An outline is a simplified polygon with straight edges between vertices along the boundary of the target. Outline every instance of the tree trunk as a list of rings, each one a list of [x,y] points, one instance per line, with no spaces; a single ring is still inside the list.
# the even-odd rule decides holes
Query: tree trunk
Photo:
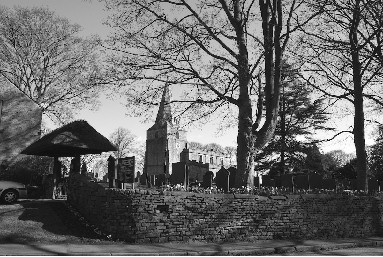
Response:
[[[351,51],[353,70],[354,98],[354,106],[355,110],[354,121],[354,142],[356,151],[357,163],[357,180],[358,190],[366,191],[368,190],[367,169],[367,158],[365,148],[364,114],[363,105],[363,93],[361,69],[361,65],[359,55],[358,32],[358,28],[360,20],[360,0],[356,0],[355,5],[353,12],[353,19],[351,24],[349,36]]]
[[[257,130],[259,125],[256,121],[253,125],[252,107],[249,92],[249,85],[251,77],[246,41],[245,33],[240,15],[235,15],[237,21],[236,28],[236,33],[239,52],[237,57],[238,63],[238,79],[239,85],[238,112],[237,161],[236,187],[245,186],[254,187],[254,158],[255,150],[262,149],[270,140],[273,137],[277,121],[279,106],[281,69],[282,49],[280,45],[280,34],[282,26],[282,9],[281,0],[260,0],[260,5],[265,52],[265,89],[266,119],[261,129]],[[236,14],[240,14],[243,6],[239,1],[235,1],[234,10],[240,11]]]
[[[367,157],[365,149],[365,140],[364,121],[363,100],[362,91],[361,87],[358,89],[354,83],[355,89],[355,93],[354,106],[355,110],[354,121],[354,142],[356,151],[357,163],[357,180],[358,190],[366,191],[368,190],[367,169]]]
[[[286,130],[285,107],[285,101],[284,90],[284,86],[282,86],[283,90],[282,103],[282,108],[280,117],[281,117],[280,121],[281,129],[281,140],[280,163],[280,168],[279,166],[280,175],[284,174],[285,172],[285,160],[286,140]]]
[[[253,181],[254,177],[254,171],[253,148],[252,120],[252,111],[250,103],[250,99],[247,102],[239,105],[238,125],[237,148],[237,170],[235,182],[237,188],[246,185],[252,187],[254,183]]]

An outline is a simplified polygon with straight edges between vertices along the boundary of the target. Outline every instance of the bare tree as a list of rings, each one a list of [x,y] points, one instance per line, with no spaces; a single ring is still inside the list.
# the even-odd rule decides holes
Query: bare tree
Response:
[[[281,59],[292,31],[297,29],[291,27],[294,13],[306,3],[302,0],[292,0],[282,4],[281,0],[262,0],[258,3],[254,0],[236,0],[232,1],[218,0],[193,1],[179,0],[166,1],[152,0],[140,1],[104,0],[110,10],[114,10],[114,14],[109,20],[109,24],[117,30],[109,43],[108,48],[117,52],[111,59],[111,75],[120,85],[125,87],[129,102],[142,106],[155,103],[159,96],[159,90],[165,82],[172,85],[179,98],[173,97],[173,104],[177,105],[178,115],[190,118],[190,121],[207,120],[214,114],[221,119],[231,118],[238,125],[237,148],[238,171],[236,180],[237,186],[253,185],[254,155],[257,150],[262,148],[272,137],[275,129],[279,103]],[[264,101],[266,106],[265,115],[261,112]],[[128,85],[132,80],[140,86]]]
[[[99,71],[95,53],[96,45],[96,39],[85,40],[78,37],[80,26],[71,24],[67,19],[58,17],[52,12],[44,8],[23,8],[19,7],[12,10],[0,7],[0,77],[22,92],[40,106],[46,114],[55,116],[62,121],[70,118],[72,112],[87,103],[95,102],[96,87],[99,83],[98,77]]]
[[[131,152],[135,151],[136,143],[136,136],[133,135],[129,130],[125,128],[120,127],[112,133],[110,137],[111,142],[115,145],[117,149],[116,154],[116,158],[120,158],[124,157]]]
[[[365,143],[365,110],[366,100],[381,104],[382,99],[378,92],[377,83],[381,82],[383,65],[379,61],[381,57],[383,5],[382,1],[351,0],[347,1],[335,0],[323,0],[314,2],[312,7],[316,13],[320,8],[324,12],[312,25],[309,30],[303,30],[307,36],[305,42],[311,50],[303,52],[311,54],[310,58],[305,56],[307,62],[306,70],[311,72],[312,77],[305,76],[307,81],[326,96],[346,100],[351,103],[354,108],[354,123],[353,132],[357,159],[358,181],[358,189],[367,191],[367,159]]]

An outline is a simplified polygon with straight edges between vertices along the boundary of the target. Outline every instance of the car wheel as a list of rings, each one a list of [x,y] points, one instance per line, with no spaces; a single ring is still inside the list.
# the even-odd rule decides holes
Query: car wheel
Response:
[[[2,201],[3,201],[8,204],[16,202],[18,198],[18,192],[15,190],[6,190],[2,195],[1,197]]]

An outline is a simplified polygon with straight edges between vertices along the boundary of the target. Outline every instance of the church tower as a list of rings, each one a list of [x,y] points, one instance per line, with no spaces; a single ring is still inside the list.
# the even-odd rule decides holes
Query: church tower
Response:
[[[163,93],[155,123],[152,127],[147,130],[146,149],[145,156],[144,171],[150,179],[152,184],[159,184],[158,179],[162,182],[166,176],[172,175],[172,163],[180,162],[180,154],[185,147],[186,143],[186,130],[179,129],[179,125],[177,122],[173,122],[170,99],[169,85],[165,84]]]

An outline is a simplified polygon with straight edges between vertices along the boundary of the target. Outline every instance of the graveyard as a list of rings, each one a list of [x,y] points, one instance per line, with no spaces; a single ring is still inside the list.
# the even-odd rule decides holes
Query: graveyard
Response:
[[[83,247],[85,243],[116,246],[148,246],[154,247],[200,244],[216,247],[214,254],[243,254],[222,250],[225,243],[259,245],[265,242],[284,242],[296,252],[308,241],[355,240],[379,238],[367,243],[382,246],[383,224],[383,90],[383,1],[232,0],[180,1],[101,0],[97,1],[78,1],[63,12],[70,16],[81,9],[80,18],[89,19],[92,29],[104,13],[107,30],[96,28],[96,35],[81,34],[81,19],[61,17],[47,7],[0,5],[0,180],[14,180],[23,184],[28,191],[28,199],[20,199],[10,188],[0,191],[0,214],[7,219],[0,240],[9,243],[52,242]],[[6,190],[14,193],[14,206],[4,198]],[[108,107],[101,118],[92,116],[103,107]],[[281,253],[278,245],[270,253]],[[97,13],[86,12],[96,5]],[[202,252],[190,251],[185,254],[197,254]]]
[[[222,161],[220,170],[214,172],[209,169],[209,163],[190,159],[190,152],[187,145],[185,134],[181,137],[176,133],[172,123],[170,106],[166,105],[169,99],[166,85],[155,123],[148,131],[144,173],[137,178],[134,168],[134,156],[117,160],[112,157],[108,158],[108,185],[91,181],[79,172],[75,172],[69,177],[67,201],[78,210],[93,224],[97,224],[100,230],[114,238],[134,243],[153,243],[197,241],[218,242],[236,240],[247,241],[300,238],[310,239],[325,238],[361,238],[381,234],[381,214],[383,206],[383,199],[379,194],[379,183],[373,180],[369,181],[369,192],[356,192],[355,181],[324,178],[317,174],[287,174],[271,178],[267,176],[255,177],[253,187],[236,188],[235,178],[237,170],[235,166],[225,166]],[[184,144],[184,149],[177,148],[179,138]],[[168,141],[174,141],[173,147]]]
[[[247,241],[300,238],[310,239],[327,238],[362,238],[381,234],[381,214],[383,206],[383,199],[380,195],[380,181],[370,179],[367,193],[358,191],[355,180],[327,178],[315,173],[254,176],[253,187],[237,187],[235,182],[237,170],[235,160],[229,159],[217,152],[204,150],[197,147],[189,147],[185,130],[178,129],[178,124],[173,120],[168,87],[165,84],[155,123],[147,132],[144,169],[142,173],[136,171],[135,156],[130,156],[116,159],[110,155],[107,161],[107,173],[103,180],[97,180],[81,167],[80,159],[81,155],[115,151],[116,148],[85,121],[75,121],[65,125],[45,135],[22,150],[20,154],[47,156],[54,157],[50,186],[44,196],[55,199],[66,199],[67,203],[103,234],[108,235],[114,240],[136,243],[186,242],[191,241],[220,242],[235,240]],[[72,157],[69,177],[64,177],[59,157]]]

